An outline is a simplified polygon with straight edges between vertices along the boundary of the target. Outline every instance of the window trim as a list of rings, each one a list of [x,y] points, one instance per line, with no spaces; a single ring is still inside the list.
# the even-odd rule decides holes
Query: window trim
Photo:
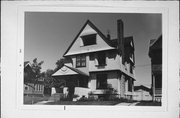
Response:
[[[86,67],[86,54],[81,54],[83,55],[76,55],[76,68],[82,67]],[[77,63],[81,63],[80,64],[78,67]],[[84,62],[84,66],[83,64]],[[84,57],[84,58],[83,59],[83,57]]]
[[[81,38],[81,43],[80,47],[89,46],[93,45],[97,45],[97,34],[95,33],[96,34],[91,34],[80,36]],[[88,40],[84,38],[87,38],[88,36],[92,36],[95,35],[95,40],[94,38],[95,42],[96,43],[84,45],[84,41]]]

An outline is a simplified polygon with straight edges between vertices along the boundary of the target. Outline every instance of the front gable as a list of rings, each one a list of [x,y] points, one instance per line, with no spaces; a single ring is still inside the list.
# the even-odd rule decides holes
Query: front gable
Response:
[[[55,76],[66,75],[74,75],[78,74],[78,73],[70,69],[66,66],[61,67],[57,72],[56,72],[51,76]]]
[[[110,42],[96,27],[88,20],[82,28],[78,34],[75,38],[74,40],[65,53],[64,56],[74,55],[79,54],[93,52],[105,50],[114,49],[114,47],[112,47]]]

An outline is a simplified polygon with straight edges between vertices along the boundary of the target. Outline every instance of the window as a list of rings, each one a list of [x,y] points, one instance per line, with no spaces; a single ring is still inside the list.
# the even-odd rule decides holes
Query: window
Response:
[[[89,35],[81,36],[83,44],[83,46],[93,45],[96,44],[96,34],[91,34]]]
[[[105,52],[98,52],[98,58],[97,56],[98,66],[105,66],[106,64],[106,57]]]
[[[107,74],[98,74],[97,77],[97,89],[106,89],[107,87]]]
[[[132,83],[133,85],[132,79],[129,79],[128,82],[128,91],[132,92]]]
[[[86,55],[80,55],[76,56],[76,67],[85,67],[86,65]]]

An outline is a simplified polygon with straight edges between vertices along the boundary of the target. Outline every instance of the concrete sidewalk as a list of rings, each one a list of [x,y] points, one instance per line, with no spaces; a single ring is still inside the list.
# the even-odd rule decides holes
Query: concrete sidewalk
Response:
[[[35,103],[35,105],[43,105],[49,102],[53,102],[51,101],[43,101]]]
[[[128,103],[123,102],[115,105],[116,106],[134,106],[140,102]]]

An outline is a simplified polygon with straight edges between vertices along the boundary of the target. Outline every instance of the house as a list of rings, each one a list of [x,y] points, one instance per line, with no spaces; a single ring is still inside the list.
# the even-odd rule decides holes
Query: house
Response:
[[[128,37],[124,37],[123,21],[118,19],[117,24],[117,38],[112,40],[110,34],[105,35],[88,19],[81,29],[65,52],[63,56],[66,59],[66,63],[58,70],[52,75],[56,79],[60,79],[65,80],[65,87],[68,87],[68,91],[71,98],[73,96],[70,94],[77,94],[80,96],[84,96],[88,97],[89,93],[90,94],[96,95],[97,98],[107,98],[108,95],[112,94],[119,98],[123,98],[132,99],[133,91],[134,89],[135,73],[134,45],[133,38],[132,36]]]
[[[141,85],[139,86],[134,86],[134,91],[133,100],[140,101],[152,101],[152,97],[150,93],[151,91],[151,89],[145,86]]]
[[[151,69],[152,79],[152,91],[153,101],[159,101],[159,102],[161,101],[162,93],[162,34],[159,38],[150,40],[149,52],[149,56],[151,59],[151,68],[152,70]]]
[[[27,62],[24,62],[24,95],[33,95],[31,94],[39,95],[43,95],[44,93],[44,91],[43,78],[39,78],[37,83],[34,85],[33,81],[32,83],[32,78],[34,78],[34,73],[32,69],[31,65],[29,61],[25,61]]]

